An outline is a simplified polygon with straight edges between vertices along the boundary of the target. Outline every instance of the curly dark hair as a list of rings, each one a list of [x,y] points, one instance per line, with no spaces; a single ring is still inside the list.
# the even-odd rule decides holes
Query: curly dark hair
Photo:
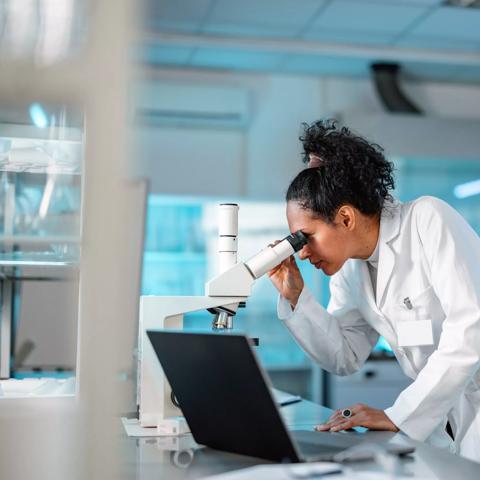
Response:
[[[286,196],[286,201],[296,201],[304,208],[310,210],[317,216],[328,222],[332,222],[339,208],[345,204],[350,204],[366,215],[373,216],[380,214],[386,200],[391,200],[390,190],[394,189],[393,164],[384,157],[382,147],[352,133],[347,127],[338,128],[335,119],[325,121],[317,121],[310,125],[303,124],[304,131],[300,139],[303,144],[305,162],[309,161],[309,155],[314,154],[317,158],[318,167],[306,169],[299,173],[289,186]]]

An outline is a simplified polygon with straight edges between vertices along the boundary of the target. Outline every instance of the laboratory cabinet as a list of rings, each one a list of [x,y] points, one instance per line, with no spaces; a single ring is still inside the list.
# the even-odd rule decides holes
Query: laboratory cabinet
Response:
[[[405,375],[395,359],[381,359],[383,360],[369,359],[358,372],[348,376],[339,376],[328,373],[327,380],[327,402],[329,407],[335,409],[344,408],[359,403],[363,403],[375,408],[384,409],[390,407],[395,401],[400,392],[413,381]]]
[[[23,117],[14,123],[0,122],[0,375],[2,382],[0,396],[27,394],[28,390],[19,380],[31,378],[34,389],[45,393],[59,391],[66,392],[65,385],[73,385],[68,379],[74,377],[76,364],[79,266],[80,255],[83,130],[80,125],[73,127],[68,125],[64,109],[62,116],[45,116],[46,125],[35,125],[35,119],[30,123]]]

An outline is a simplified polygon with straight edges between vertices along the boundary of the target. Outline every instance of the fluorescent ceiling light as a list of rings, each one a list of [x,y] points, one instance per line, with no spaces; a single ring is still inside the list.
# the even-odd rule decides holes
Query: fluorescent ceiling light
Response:
[[[477,180],[458,185],[454,189],[454,193],[455,197],[461,199],[480,194],[480,179]]]
[[[29,108],[29,113],[33,123],[36,127],[41,128],[45,128],[48,124],[47,116],[41,105],[38,103],[32,103]]]

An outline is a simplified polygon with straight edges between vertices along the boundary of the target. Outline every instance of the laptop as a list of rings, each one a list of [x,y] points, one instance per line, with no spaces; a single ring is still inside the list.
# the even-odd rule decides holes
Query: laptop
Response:
[[[292,463],[310,461],[338,461],[342,459],[341,454],[346,450],[369,441],[368,435],[356,432],[318,432],[306,430],[292,431],[288,430],[270,389],[270,382],[246,336],[227,333],[194,333],[168,330],[156,331],[148,330],[148,336],[185,417],[196,442],[214,449],[280,462]],[[384,436],[381,440],[389,452],[401,455],[413,452],[414,447],[385,443]],[[355,459],[373,458],[372,450],[360,449]]]

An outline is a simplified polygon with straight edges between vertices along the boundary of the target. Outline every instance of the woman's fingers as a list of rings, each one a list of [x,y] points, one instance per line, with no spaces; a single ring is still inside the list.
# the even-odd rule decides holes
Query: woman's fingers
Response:
[[[280,271],[283,269],[285,273],[288,271],[298,273],[296,272],[301,273],[300,272],[293,256],[291,256],[284,260],[275,267],[271,269],[268,273],[269,277]]]
[[[298,264],[297,263],[294,256],[293,255],[287,258],[289,259],[286,260],[289,260],[291,266],[294,270],[299,272]]]
[[[329,430],[340,420],[338,419],[343,418],[341,415],[342,410],[336,410],[329,418],[324,424],[317,425],[314,430],[323,431]]]
[[[351,420],[347,420],[339,423],[335,425],[329,429],[333,432],[336,432],[342,430],[347,430],[352,428],[355,426],[360,426],[359,424],[357,425],[356,420],[355,422],[352,418]]]
[[[276,240],[274,241],[267,246],[272,247],[273,247],[280,243],[282,241],[280,240]]]
[[[317,426],[314,430],[323,431],[331,430],[333,431],[337,431],[336,428],[351,421],[357,412],[361,411],[363,406],[359,404],[343,409],[336,410],[327,421],[323,424]],[[343,413],[347,410],[350,412],[350,417],[346,418]],[[350,426],[346,428],[352,428]]]
[[[282,264],[280,264],[270,270],[269,272],[268,270],[268,276],[270,276],[270,277],[274,275],[282,268]]]
[[[293,256],[289,256],[278,265],[270,270],[268,273],[269,278],[282,297],[289,301],[292,309],[294,309],[304,286],[303,278],[299,269]]]
[[[366,427],[373,430],[377,430],[398,431],[398,427],[390,420],[383,410],[372,408],[362,404],[358,404],[348,408],[352,414],[347,418],[342,414],[345,410],[337,410],[326,423],[315,427],[315,430],[322,431],[328,430],[334,432],[345,430],[358,426]]]

